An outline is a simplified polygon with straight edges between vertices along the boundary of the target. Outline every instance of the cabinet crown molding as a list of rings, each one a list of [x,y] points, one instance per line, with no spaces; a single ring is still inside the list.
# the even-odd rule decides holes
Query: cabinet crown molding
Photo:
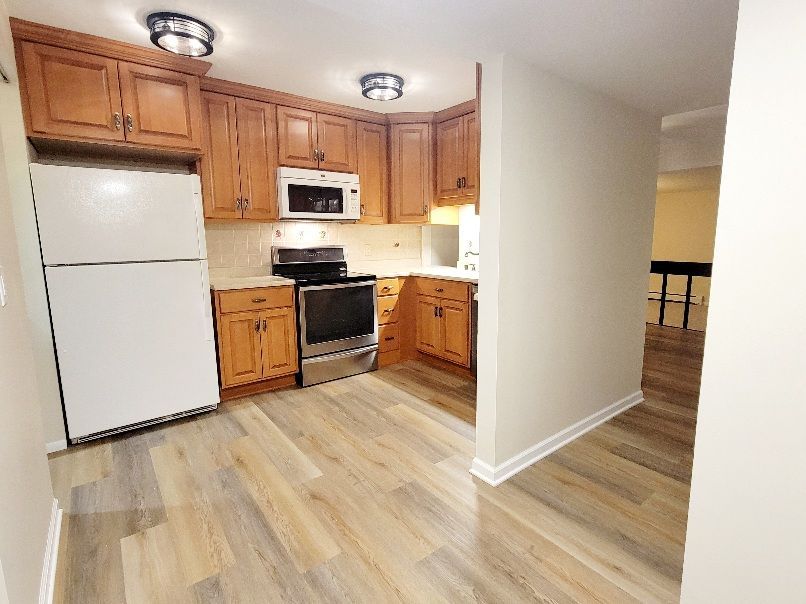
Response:
[[[9,20],[13,38],[102,56],[110,58],[202,77],[213,66],[210,62],[189,58],[124,42],[23,20],[11,16]]]

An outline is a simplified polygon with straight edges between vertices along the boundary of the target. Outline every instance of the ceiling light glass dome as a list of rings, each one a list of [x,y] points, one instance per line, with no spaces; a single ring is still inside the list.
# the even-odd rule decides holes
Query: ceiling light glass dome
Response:
[[[170,12],[157,12],[149,15],[145,21],[150,31],[150,40],[157,46],[163,49],[176,54],[193,57],[207,56],[213,52],[212,42],[215,36],[213,29],[205,23],[195,18],[182,14]]]
[[[385,73],[375,73],[362,76],[361,81],[362,93],[364,97],[374,100],[385,101],[397,99],[402,96],[404,80],[401,77],[393,74]]]

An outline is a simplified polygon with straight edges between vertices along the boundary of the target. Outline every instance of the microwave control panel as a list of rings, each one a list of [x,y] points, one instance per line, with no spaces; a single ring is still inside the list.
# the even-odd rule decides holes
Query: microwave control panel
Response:
[[[351,188],[349,191],[349,212],[352,214],[357,214],[360,210],[360,204],[359,193],[358,189]]]

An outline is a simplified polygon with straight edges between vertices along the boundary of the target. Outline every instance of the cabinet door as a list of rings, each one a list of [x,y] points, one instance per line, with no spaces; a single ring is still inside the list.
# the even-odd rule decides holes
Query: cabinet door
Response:
[[[461,116],[436,125],[436,194],[437,202],[451,202],[457,200],[462,195],[460,177],[464,175],[464,122]]]
[[[461,193],[466,199],[462,203],[475,203],[478,195],[479,169],[479,142],[478,121],[476,112],[463,116],[464,144],[464,159],[463,164],[464,168],[461,175],[464,179]]]
[[[423,352],[434,354],[439,354],[440,348],[440,319],[438,315],[439,301],[437,298],[417,295],[417,302],[416,327],[416,348]]]
[[[415,124],[396,124],[391,127],[391,199],[392,221],[396,223],[426,223],[429,217],[431,184],[430,175],[430,128],[428,123],[419,123]]]
[[[268,378],[296,373],[298,364],[297,353],[296,321],[294,308],[282,308],[265,311],[261,314],[262,328],[263,332],[262,339],[263,377]]]
[[[356,173],[356,125],[354,120],[320,113],[317,117],[317,145],[320,155],[319,168],[324,170]]]
[[[238,152],[240,168],[240,187],[243,200],[243,218],[268,221],[278,219],[276,176],[277,156],[275,106],[267,103],[242,99],[237,99],[237,111]]]
[[[120,87],[124,112],[124,122],[127,141],[158,146],[186,149],[201,149],[201,110],[199,77],[131,63],[119,62]]]
[[[387,128],[382,125],[363,122],[357,122],[357,157],[360,188],[361,216],[359,223],[380,224],[386,222],[388,195],[387,183],[388,161],[387,147],[388,143]]]
[[[52,135],[106,140],[123,141],[125,136],[122,124],[122,114],[117,61],[94,55],[22,41],[21,46],[25,83],[32,134],[38,133]]]
[[[464,302],[459,302],[442,299],[440,303],[441,323],[439,353],[443,358],[458,364],[469,366],[469,342],[470,320],[468,304]]]
[[[279,164],[283,166],[306,168],[318,168],[318,161],[314,154],[317,134],[316,123],[316,114],[305,110],[279,106],[277,110],[279,157]]]
[[[232,219],[241,217],[242,211],[238,200],[241,196],[238,156],[238,145],[236,129],[236,102],[234,97],[212,93],[204,92],[202,96],[203,128],[203,154],[201,158],[201,176],[205,218],[215,218]]]
[[[222,387],[226,387],[256,381],[262,379],[263,375],[261,352],[261,313],[253,311],[220,315],[220,350]]]

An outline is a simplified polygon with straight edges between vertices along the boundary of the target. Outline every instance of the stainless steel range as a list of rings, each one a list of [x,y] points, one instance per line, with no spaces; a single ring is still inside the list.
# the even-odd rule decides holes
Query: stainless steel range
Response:
[[[300,372],[297,380],[303,387],[377,369],[378,358],[377,287],[375,275],[347,272],[346,251],[343,246],[323,246],[309,248],[273,247],[273,274],[293,279],[296,283],[299,335]]]

